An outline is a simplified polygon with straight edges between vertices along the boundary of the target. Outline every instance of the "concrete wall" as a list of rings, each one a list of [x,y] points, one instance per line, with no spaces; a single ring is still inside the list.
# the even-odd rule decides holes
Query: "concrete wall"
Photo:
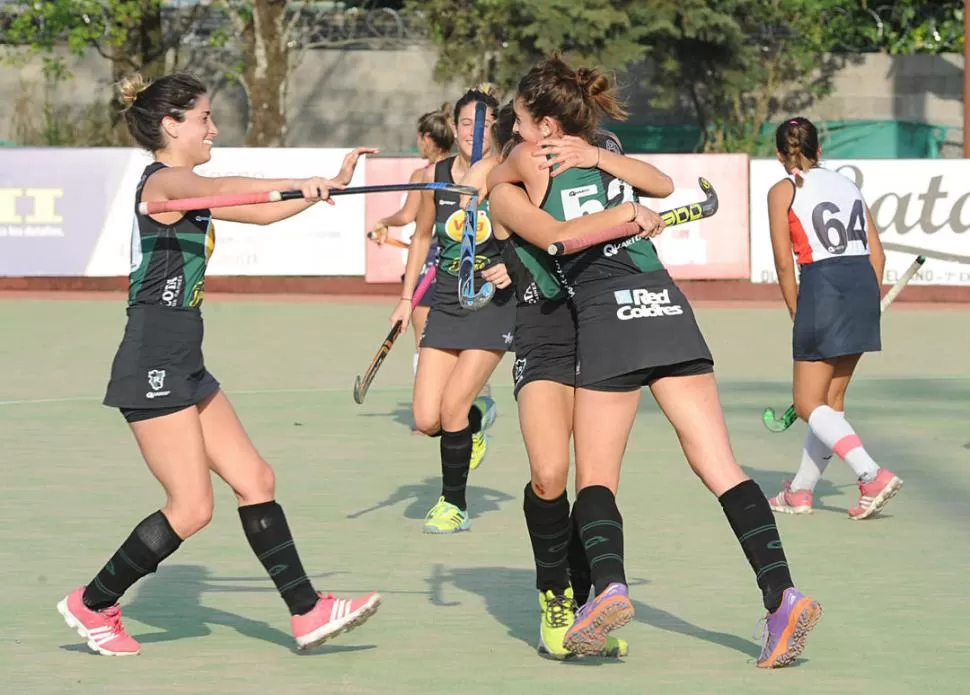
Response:
[[[461,90],[456,84],[449,88],[433,82],[434,52],[423,47],[381,51],[321,50],[309,51],[292,75],[289,99],[290,146],[346,146],[360,144],[379,146],[387,152],[410,150],[414,141],[413,127],[418,116],[445,101],[453,101]],[[925,122],[950,127],[945,156],[961,156],[963,100],[962,87],[963,55],[893,57],[880,54],[866,54],[834,75],[835,92],[806,111],[809,117],[833,119],[895,119]],[[57,98],[67,104],[83,104],[107,93],[110,75],[106,61],[95,55],[71,63],[76,78],[58,90]],[[214,107],[223,145],[240,145],[245,127],[245,101],[240,86],[220,85],[214,91]],[[24,84],[39,85],[39,62],[20,70],[5,67],[0,73],[0,139],[9,138],[10,116]],[[684,117],[676,112],[661,112],[649,106],[649,94],[642,86],[642,70],[619,76],[635,112],[631,122],[656,123],[681,121]]]

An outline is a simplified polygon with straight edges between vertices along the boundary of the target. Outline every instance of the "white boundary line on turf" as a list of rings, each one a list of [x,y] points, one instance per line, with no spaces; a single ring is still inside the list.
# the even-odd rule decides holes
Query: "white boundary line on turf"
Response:
[[[345,392],[350,393],[351,389],[340,387],[322,387],[318,388],[255,389],[246,389],[226,391],[227,395],[231,397],[242,395],[260,395],[298,393],[336,393]],[[103,397],[93,396],[74,396],[70,397],[60,397],[29,399],[0,400],[0,406],[33,405],[96,401],[100,402]],[[369,391],[378,393],[383,392],[392,392],[412,389],[412,386],[402,386],[400,387],[389,387],[373,388]]]
[[[351,392],[346,387],[320,387],[316,388],[251,389],[245,389],[226,391],[228,396],[287,394],[312,393],[334,393]],[[71,396],[69,397],[58,397],[27,399],[0,400],[0,406],[37,405],[82,402],[96,401],[100,402],[103,397],[95,396]],[[928,377],[922,380],[928,381],[970,381],[970,376],[943,375]],[[391,393],[399,391],[409,391],[414,387],[409,386],[372,388],[369,392],[382,393]],[[875,381],[904,380],[896,376],[883,376],[855,377],[853,381]],[[511,389],[511,385],[499,385],[498,388],[507,388]]]

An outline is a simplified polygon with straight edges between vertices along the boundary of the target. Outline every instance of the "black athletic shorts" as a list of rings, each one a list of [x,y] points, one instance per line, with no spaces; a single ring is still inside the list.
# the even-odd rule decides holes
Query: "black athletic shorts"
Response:
[[[515,329],[515,361],[513,365],[514,397],[518,397],[519,391],[527,384],[536,381],[550,381],[572,387],[576,381],[576,323],[575,312],[568,300],[540,300],[534,303],[518,302]]]
[[[686,298],[664,269],[577,286],[573,300],[576,308],[577,326],[577,387],[605,390],[632,390],[665,376],[713,372],[713,358]]]
[[[516,314],[515,296],[511,286],[496,291],[491,301],[479,310],[471,311],[461,307],[458,296],[458,278],[439,269],[435,281],[434,296],[419,347],[427,347],[454,350],[476,349],[502,351],[512,351]]]
[[[202,350],[203,328],[201,313],[196,309],[179,309],[150,305],[136,305],[128,308],[128,318],[123,337],[112,363],[110,379],[103,402],[107,406],[119,408],[126,419],[131,422],[169,414],[201,402],[218,391],[221,385],[205,368]]]

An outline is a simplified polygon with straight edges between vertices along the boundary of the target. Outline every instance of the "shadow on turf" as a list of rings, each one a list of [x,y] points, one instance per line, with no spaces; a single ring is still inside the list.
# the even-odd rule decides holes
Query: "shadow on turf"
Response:
[[[440,564],[435,564],[428,580],[430,603],[437,607],[457,607],[461,602],[444,600],[447,586],[479,595],[484,599],[488,613],[508,629],[508,635],[536,649],[539,611],[533,571],[518,568],[490,567],[446,568]],[[677,633],[739,652],[755,660],[760,654],[760,646],[753,641],[736,635],[709,630],[690,623],[671,613],[634,599],[635,620],[665,631]],[[569,664],[600,665],[617,661],[612,659],[583,659],[563,662]],[[631,579],[630,588],[648,584],[650,580]],[[810,660],[801,657],[788,667],[796,667]],[[636,645],[632,645],[631,652],[636,659]]]
[[[441,477],[429,477],[418,483],[401,486],[386,499],[369,508],[348,514],[347,519],[355,519],[366,514],[407,502],[403,515],[407,519],[423,520],[428,511],[435,503],[440,495],[441,487]],[[494,489],[475,485],[473,474],[466,492],[468,506],[472,511],[472,519],[477,518],[489,512],[499,511],[501,503],[516,500],[510,494]]]
[[[392,421],[407,428],[410,431],[414,432],[414,423],[412,411],[412,406],[410,402],[400,402],[391,412],[374,412],[358,413],[358,417],[372,417],[385,418],[390,417]]]
[[[197,565],[163,565],[157,574],[146,578],[137,585],[135,599],[123,607],[125,616],[162,631],[132,635],[143,645],[176,640],[204,637],[212,633],[211,625],[228,626],[244,636],[278,645],[302,656],[369,650],[375,645],[346,646],[326,644],[308,651],[297,651],[292,635],[266,623],[223,610],[202,605],[203,594],[231,592],[277,592],[268,578],[214,577],[205,567]],[[253,581],[264,581],[268,586],[233,586],[216,583],[222,581]],[[61,647],[69,651],[88,651],[87,646],[74,644]],[[286,608],[280,599],[280,624],[286,624]],[[329,577],[336,572],[310,577],[314,579]],[[347,640],[348,632],[335,639]],[[349,633],[352,639],[357,636],[353,633]]]

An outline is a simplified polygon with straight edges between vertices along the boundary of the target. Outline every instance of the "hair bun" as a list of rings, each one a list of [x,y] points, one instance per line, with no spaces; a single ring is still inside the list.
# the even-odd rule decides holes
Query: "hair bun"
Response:
[[[135,102],[137,98],[150,84],[140,73],[134,73],[123,78],[120,83],[118,89],[120,101],[124,104],[126,108],[131,106]]]
[[[493,98],[498,99],[499,93],[499,89],[496,84],[489,82],[482,82],[475,86],[474,90]]]
[[[576,78],[581,88],[590,96],[594,97],[606,91],[610,88],[610,82],[606,75],[594,68],[581,67],[576,70]]]

